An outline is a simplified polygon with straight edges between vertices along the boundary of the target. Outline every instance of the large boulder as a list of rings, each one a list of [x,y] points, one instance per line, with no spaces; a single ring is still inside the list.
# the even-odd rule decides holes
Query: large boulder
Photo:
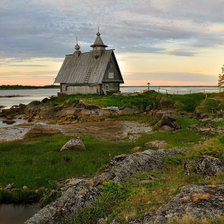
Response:
[[[74,138],[70,140],[61,148],[60,152],[67,151],[81,151],[86,150],[86,148],[84,144],[81,139],[77,137],[78,138]]]
[[[180,219],[186,216],[198,219],[200,220],[206,218],[212,218],[220,216],[224,216],[224,184],[220,184],[218,185],[191,185],[185,186],[180,189],[180,193],[173,198],[169,203],[161,207],[156,211],[154,215],[146,214],[143,221],[140,223],[147,224],[167,224],[169,220],[175,219],[176,218]]]

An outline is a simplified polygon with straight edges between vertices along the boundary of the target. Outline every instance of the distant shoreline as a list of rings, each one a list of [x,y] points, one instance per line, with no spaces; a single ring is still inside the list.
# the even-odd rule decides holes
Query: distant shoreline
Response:
[[[0,90],[14,90],[29,89],[40,89],[45,88],[43,89],[56,88],[60,88],[60,86],[53,85],[39,86],[31,86],[15,85],[1,85],[0,88]]]
[[[60,88],[60,86],[58,85],[54,85],[38,86],[31,86],[15,85],[1,85],[0,88],[0,90],[12,90],[29,89],[40,89],[45,88],[43,89],[54,88]],[[156,87],[160,88],[167,87],[176,87],[180,88],[187,87],[189,88],[190,87],[194,88],[195,87],[195,88],[200,87],[212,87],[217,88],[218,86],[149,86],[154,88]],[[128,88],[141,87],[148,88],[148,86],[121,86],[121,88]]]

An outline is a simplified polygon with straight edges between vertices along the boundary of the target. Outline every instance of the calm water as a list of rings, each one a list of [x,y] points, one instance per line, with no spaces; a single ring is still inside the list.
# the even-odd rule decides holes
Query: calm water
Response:
[[[35,100],[42,100],[43,98],[52,96],[56,96],[59,91],[59,89],[32,89],[30,90],[0,90],[0,106],[11,107],[11,106],[21,104],[19,103],[27,104]],[[217,87],[179,87],[168,87],[162,86],[164,87],[150,87],[151,90],[154,90],[158,92],[172,94],[185,94],[201,92],[211,93],[214,92],[219,92],[219,88]],[[130,87],[121,87],[121,92],[143,92],[143,91],[148,89],[149,88],[143,86],[137,87],[132,86]],[[1,97],[4,96],[10,96],[16,96],[18,97]]]
[[[34,205],[34,206],[15,205],[9,204],[2,204],[4,205],[0,205],[0,224],[22,224],[28,219],[34,215],[40,208],[39,207]]]

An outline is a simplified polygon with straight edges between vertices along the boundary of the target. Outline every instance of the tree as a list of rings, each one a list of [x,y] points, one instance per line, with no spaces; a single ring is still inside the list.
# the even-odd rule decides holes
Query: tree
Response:
[[[220,69],[222,69],[222,73],[220,75],[219,73],[218,87],[220,88],[224,88],[224,64],[223,67]]]

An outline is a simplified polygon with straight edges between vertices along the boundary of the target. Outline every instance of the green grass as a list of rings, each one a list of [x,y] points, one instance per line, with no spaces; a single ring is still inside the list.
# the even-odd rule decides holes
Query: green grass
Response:
[[[205,112],[208,113],[216,113],[218,109],[219,110],[223,110],[224,108],[224,101],[223,99],[207,98],[208,99],[204,99],[200,104],[200,105],[197,106],[196,110],[199,111]]]
[[[32,189],[42,187],[51,188],[55,186],[55,182],[61,179],[66,179],[72,177],[79,177],[83,175],[92,176],[101,166],[109,161],[116,155],[124,153],[129,153],[131,148],[133,147],[133,143],[125,142],[109,142],[97,139],[91,136],[83,136],[82,138],[86,146],[87,150],[80,152],[58,152],[64,143],[72,137],[67,136],[57,136],[53,137],[46,137],[34,139],[29,143],[16,142],[6,143],[0,143],[0,186],[3,187],[10,183],[14,183],[16,187],[21,187],[25,185]]]
[[[153,125],[157,123],[158,121],[158,119],[152,118],[152,117],[148,115],[137,114],[135,115],[113,115],[110,117],[114,120],[118,120],[125,121],[123,120],[131,121],[135,121],[147,123],[150,125]]]
[[[147,142],[157,140],[163,140],[167,142],[169,144],[165,147],[168,148],[183,148],[192,147],[192,145],[196,144],[200,141],[202,136],[194,131],[195,130],[185,129],[181,129],[174,132],[157,132],[150,134],[143,134],[136,142],[138,145],[142,146]]]
[[[182,110],[190,112],[194,112],[197,106],[199,106],[201,102],[202,102],[206,95],[202,93],[197,93],[195,94],[177,95],[172,95],[170,96],[176,103],[181,109]]]
[[[161,132],[149,134],[144,134],[134,142],[123,141],[113,142],[103,140],[87,135],[82,137],[87,150],[80,152],[59,152],[60,149],[72,136],[62,136],[46,137],[31,139],[30,142],[18,142],[0,143],[0,187],[3,187],[11,183],[14,183],[16,187],[20,188],[25,185],[32,189],[43,187],[51,188],[55,186],[55,182],[61,179],[66,179],[72,177],[79,177],[84,175],[91,176],[103,165],[112,159],[116,155],[126,153],[130,153],[132,148],[138,145],[143,147],[146,142],[154,140],[164,140],[168,142],[168,148],[174,148],[187,147],[198,142],[202,137],[191,130],[183,129],[184,130],[179,130],[175,133]]]
[[[201,136],[195,133],[194,131],[185,129],[186,130],[179,130],[175,133],[161,132],[149,134],[144,134],[134,142],[124,141],[114,141],[114,142],[102,140],[89,135],[86,135],[81,137],[87,149],[81,152],[59,152],[60,149],[72,136],[64,136],[44,137],[26,140],[27,141],[16,142],[0,143],[0,188],[3,188],[9,184],[14,184],[15,188],[21,190],[24,185],[28,187],[28,190],[44,189],[49,191],[52,189],[56,188],[58,181],[67,179],[73,177],[92,176],[102,167],[114,157],[114,156],[125,153],[131,153],[131,149],[136,146],[142,146],[142,150],[145,150],[144,144],[149,141],[156,140],[164,140],[168,142],[168,148],[175,148],[188,147],[200,141]]]
[[[77,101],[81,100],[83,103],[87,104],[91,104],[97,105],[103,107],[109,107],[113,106],[120,107],[127,107],[129,108],[134,107],[138,107],[138,108],[142,107],[144,108],[150,105],[152,105],[152,107],[156,107],[156,106],[161,98],[166,96],[156,93],[151,93],[149,94],[144,94],[136,96],[124,96],[120,95],[116,96],[112,95],[90,95],[92,94],[86,95],[79,95],[81,94],[74,95],[70,95],[63,98],[53,98],[49,103],[48,101],[48,105],[56,104],[63,105],[71,105],[73,101],[75,106],[77,102]]]
[[[175,119],[177,120],[177,124],[181,126],[183,129],[188,128],[192,125],[194,125],[194,124],[200,127],[202,127],[206,125],[206,122],[203,122],[194,118],[189,117],[185,116],[179,116]],[[217,122],[217,127],[219,123],[220,125],[220,121]],[[215,119],[214,124],[215,126],[216,121]]]

